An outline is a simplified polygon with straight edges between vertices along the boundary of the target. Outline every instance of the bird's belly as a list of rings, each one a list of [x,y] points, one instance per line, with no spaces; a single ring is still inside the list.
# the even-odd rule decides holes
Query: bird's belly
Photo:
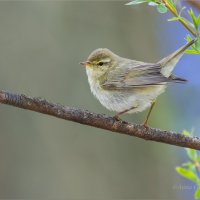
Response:
[[[108,109],[113,111],[120,112],[132,108],[128,113],[131,113],[140,112],[151,106],[151,103],[155,100],[157,96],[163,92],[165,88],[165,86],[148,86],[150,87],[140,88],[134,88],[133,90],[129,91],[112,91],[104,90],[98,87],[93,87],[93,90],[91,87],[92,92],[100,102],[100,103]]]
[[[124,93],[122,93],[111,91],[101,91],[101,92],[95,95],[102,105],[106,107],[107,109],[118,112],[121,112],[132,107],[138,107],[136,97],[132,94],[122,92]]]
[[[140,112],[151,106],[151,103],[156,99],[158,95],[164,92],[166,86],[164,85],[150,86],[134,88],[128,91],[124,90],[119,91],[117,90],[106,90],[102,89],[98,83],[93,77],[90,69],[87,69],[88,79],[91,91],[94,95],[100,102],[103,106],[104,106],[109,110],[113,111],[120,112],[124,111],[128,109],[132,109],[127,113],[131,113]]]

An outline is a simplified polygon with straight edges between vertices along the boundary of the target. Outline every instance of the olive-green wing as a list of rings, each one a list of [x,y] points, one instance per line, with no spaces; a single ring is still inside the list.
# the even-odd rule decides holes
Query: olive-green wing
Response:
[[[123,62],[119,63],[121,67],[115,67],[109,71],[108,72],[106,78],[100,82],[102,88],[109,90],[114,90],[129,89],[137,87],[151,86],[167,84],[165,83],[170,82],[182,82],[179,77],[172,76],[168,78],[162,75],[161,70],[161,65],[159,64],[145,63],[137,61],[134,61],[126,59],[125,62]]]

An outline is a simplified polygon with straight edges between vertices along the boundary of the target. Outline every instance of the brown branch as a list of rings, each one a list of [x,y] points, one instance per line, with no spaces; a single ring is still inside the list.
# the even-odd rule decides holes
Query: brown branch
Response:
[[[182,147],[186,147],[195,149],[200,150],[200,139],[196,137],[190,137],[180,134],[168,131],[161,130],[152,128],[146,128],[142,125],[134,124],[122,121],[117,121],[113,118],[102,114],[97,114],[89,112],[90,111],[60,105],[60,104],[51,103],[43,99],[39,98],[35,98],[29,97],[25,95],[19,94],[15,94],[3,91],[0,91],[0,103],[4,104],[8,104],[17,107],[49,115],[59,118],[99,128],[131,136],[135,136],[143,139],[148,140],[165,143]]]

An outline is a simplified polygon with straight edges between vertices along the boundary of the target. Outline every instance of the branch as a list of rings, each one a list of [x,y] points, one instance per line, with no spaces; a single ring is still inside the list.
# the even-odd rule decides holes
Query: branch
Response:
[[[178,20],[190,33],[196,37],[197,35],[195,31],[189,26],[188,25],[183,19],[179,18]],[[179,17],[179,15],[176,10],[173,9],[170,5],[167,0],[162,0],[165,5],[175,17]]]
[[[180,134],[168,131],[165,131],[153,128],[146,128],[142,125],[134,124],[123,121],[118,121],[111,117],[101,114],[97,114],[89,112],[89,111],[76,108],[73,108],[54,103],[51,103],[43,99],[39,98],[33,98],[25,95],[19,94],[15,94],[3,91],[0,91],[0,103],[10,105],[24,109],[30,110],[41,113],[53,116],[59,118],[99,128],[115,132],[148,140],[165,143],[182,147],[186,147],[198,150],[200,150],[200,139],[196,137],[190,137]]]

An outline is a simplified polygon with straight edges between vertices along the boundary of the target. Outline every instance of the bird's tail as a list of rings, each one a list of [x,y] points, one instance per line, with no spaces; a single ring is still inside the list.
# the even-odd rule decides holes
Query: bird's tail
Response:
[[[192,40],[180,48],[179,49],[168,56],[159,61],[158,64],[160,64],[162,68],[161,71],[161,72],[165,77],[169,77],[171,74],[173,70],[177,63],[183,55],[185,50],[195,43],[197,40],[197,38],[196,38]]]

